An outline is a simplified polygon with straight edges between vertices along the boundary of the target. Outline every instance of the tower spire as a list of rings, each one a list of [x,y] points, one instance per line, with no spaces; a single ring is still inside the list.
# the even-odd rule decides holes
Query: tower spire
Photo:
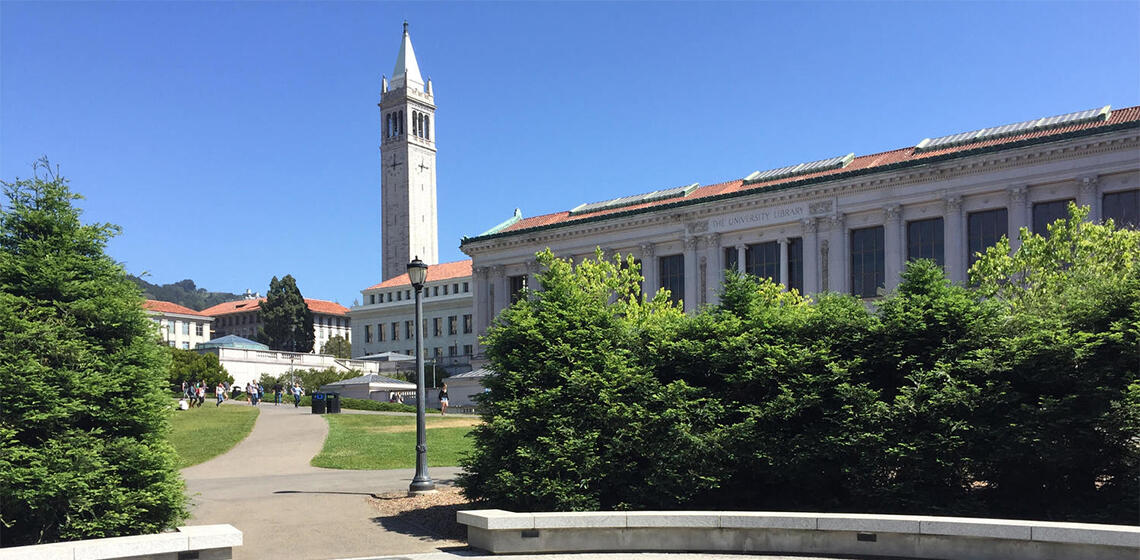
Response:
[[[393,89],[403,87],[420,90],[424,90],[424,82],[419,69],[408,31],[408,24],[406,20],[403,24],[403,35],[395,66],[390,84]]]

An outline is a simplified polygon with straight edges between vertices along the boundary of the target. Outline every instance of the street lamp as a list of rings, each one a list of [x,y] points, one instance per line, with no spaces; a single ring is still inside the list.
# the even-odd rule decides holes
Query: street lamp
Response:
[[[423,349],[422,314],[422,302],[421,293],[427,274],[428,266],[417,257],[407,265],[409,279],[415,291],[415,317],[414,328],[416,335],[416,347],[417,389],[416,397],[417,405],[417,426],[416,471],[409,489],[409,495],[413,496],[419,494],[435,492],[435,486],[427,471],[427,467],[425,435],[426,430],[425,421],[426,410]]]

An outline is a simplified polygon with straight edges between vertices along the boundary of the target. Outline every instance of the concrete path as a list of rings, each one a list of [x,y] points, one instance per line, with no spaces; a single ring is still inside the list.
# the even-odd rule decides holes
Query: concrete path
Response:
[[[230,451],[209,461],[182,470],[192,502],[192,516],[187,525],[229,523],[243,532],[244,544],[233,551],[235,560],[264,558],[327,559],[430,552],[464,545],[453,541],[441,541],[389,531],[380,524],[379,513],[365,501],[370,495],[407,490],[415,469],[380,471],[349,471],[317,468],[309,465],[309,460],[321,450],[328,428],[325,420],[308,409],[270,403],[260,407],[261,411],[250,435]],[[459,469],[434,467],[429,472],[437,484],[451,484]]]

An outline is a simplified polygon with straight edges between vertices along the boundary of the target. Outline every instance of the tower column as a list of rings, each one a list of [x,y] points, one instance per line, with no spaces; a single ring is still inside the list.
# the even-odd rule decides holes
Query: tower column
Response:
[[[640,245],[642,266],[643,284],[643,292],[647,298],[651,298],[657,293],[659,286],[657,277],[658,273],[658,266],[655,254],[655,245],[652,243],[644,243]]]
[[[1029,227],[1030,223],[1027,201],[1027,194],[1028,188],[1025,186],[1016,186],[1008,190],[1010,200],[1009,209],[1009,225],[1008,234],[1011,250],[1015,251],[1020,248],[1021,244],[1020,235],[1020,228],[1025,227]]]
[[[820,292],[818,267],[819,259],[819,252],[817,236],[817,220],[813,218],[806,218],[801,221],[803,228],[803,285],[804,295]]]
[[[902,246],[901,207],[897,204],[887,206],[884,210],[884,239],[885,279],[884,286],[887,291],[893,290],[899,284],[904,256]]]
[[[787,290],[789,280],[788,261],[788,252],[789,240],[785,238],[778,239],[779,265],[779,270],[778,274],[779,278],[779,283]]]
[[[684,241],[684,265],[685,269],[684,306],[687,312],[695,310],[699,306],[698,295],[700,278],[697,253],[698,241],[698,237],[687,237]]]
[[[956,283],[966,283],[966,247],[963,223],[962,202],[962,196],[950,196],[945,200],[944,225],[944,258],[947,278]]]

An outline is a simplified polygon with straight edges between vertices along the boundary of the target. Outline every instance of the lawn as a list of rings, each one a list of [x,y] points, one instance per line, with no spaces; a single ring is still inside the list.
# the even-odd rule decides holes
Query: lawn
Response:
[[[200,408],[175,412],[172,421],[172,428],[169,438],[179,456],[178,468],[183,468],[204,462],[229,450],[247,436],[251,431],[259,411],[254,407],[232,406],[216,407],[210,402]]]
[[[310,463],[314,466],[328,468],[361,470],[415,468],[416,418],[411,415],[342,414],[325,416],[330,428],[323,449]],[[480,419],[469,417],[446,417],[434,416],[427,418],[426,445],[429,466],[457,466],[460,457],[471,450],[471,440],[465,437]]]

